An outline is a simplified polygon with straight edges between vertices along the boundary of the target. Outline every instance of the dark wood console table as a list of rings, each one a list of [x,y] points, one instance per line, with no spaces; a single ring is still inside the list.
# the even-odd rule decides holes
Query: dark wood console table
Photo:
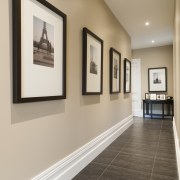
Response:
[[[173,117],[174,115],[174,105],[173,100],[143,100],[143,117],[145,117],[145,115],[149,115],[152,119],[154,115],[155,116],[157,116],[155,117],[159,116],[163,118],[163,120],[165,116],[169,116]],[[153,109],[152,105],[154,104],[160,104],[161,106],[162,113],[160,114],[153,114]],[[165,115],[165,106],[166,104],[166,109],[167,113]]]

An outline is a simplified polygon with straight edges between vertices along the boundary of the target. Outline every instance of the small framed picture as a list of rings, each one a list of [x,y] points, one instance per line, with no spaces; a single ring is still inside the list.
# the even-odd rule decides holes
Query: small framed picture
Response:
[[[166,99],[166,95],[164,94],[160,94],[160,100],[165,100]]]
[[[161,67],[159,68],[149,68],[148,71],[148,86],[149,92],[166,92],[167,90],[167,68],[165,67]]]
[[[150,100],[156,100],[156,98],[157,98],[155,93],[151,94],[150,95]]]
[[[82,70],[83,74],[82,75],[82,95],[99,95],[103,93],[103,40],[98,37],[98,36],[88,29],[84,27],[83,30],[83,56],[82,65],[83,63]]]
[[[161,98],[160,94],[157,94],[156,96],[157,100],[161,100],[161,99],[160,96]]]
[[[120,93],[120,83],[121,75],[120,77],[121,73],[121,56],[120,52],[119,52],[113,48],[110,48],[110,94],[119,93]]]
[[[129,61],[129,60],[125,58],[124,61],[124,93],[130,93],[131,91],[131,61]]]
[[[146,100],[150,99],[150,94],[149,93],[145,93],[145,99],[148,99]]]

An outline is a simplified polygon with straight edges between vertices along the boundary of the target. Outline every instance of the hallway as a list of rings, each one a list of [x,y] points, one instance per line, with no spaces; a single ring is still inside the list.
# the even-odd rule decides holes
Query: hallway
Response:
[[[133,125],[119,137],[108,147],[92,162],[77,175],[73,180],[89,180],[93,179],[104,180],[178,180],[177,172],[176,159],[173,131],[173,125],[172,120],[168,119],[163,120],[159,119],[146,119],[134,117],[134,121],[135,121]]]

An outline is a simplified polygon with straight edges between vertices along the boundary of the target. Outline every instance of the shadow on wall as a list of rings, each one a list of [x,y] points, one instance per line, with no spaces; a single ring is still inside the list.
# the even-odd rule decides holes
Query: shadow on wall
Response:
[[[130,98],[131,93],[125,93],[124,95],[124,99]]]
[[[82,96],[81,94],[80,99],[80,105],[83,106],[87,105],[100,104],[100,95],[88,95]]]
[[[119,93],[117,94],[110,94],[110,101],[114,101],[119,99]]]
[[[65,100],[58,100],[56,101],[40,102],[20,104],[12,104],[11,107],[11,122],[12,124],[19,123],[26,121],[35,119],[44,117],[45,116],[53,115],[56,114],[65,113]]]

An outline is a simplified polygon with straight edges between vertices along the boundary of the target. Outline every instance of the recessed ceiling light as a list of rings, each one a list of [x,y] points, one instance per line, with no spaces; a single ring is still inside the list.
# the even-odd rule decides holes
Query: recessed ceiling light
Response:
[[[145,22],[145,26],[149,26],[151,24],[148,22],[149,21]]]
[[[155,43],[155,41],[153,40],[150,42]]]

